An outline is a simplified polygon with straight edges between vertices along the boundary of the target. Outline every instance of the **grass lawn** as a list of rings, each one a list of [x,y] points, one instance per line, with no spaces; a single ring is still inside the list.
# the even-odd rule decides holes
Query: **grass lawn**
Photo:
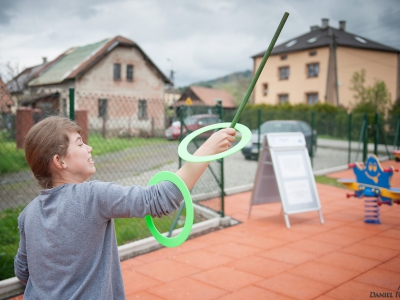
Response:
[[[337,183],[337,179],[328,177],[326,176],[320,175],[322,176],[315,176],[315,181],[318,183],[330,185],[341,188],[346,189],[343,184],[342,184],[338,182]]]
[[[13,261],[18,249],[19,241],[19,233],[17,219],[23,208],[24,207],[20,207],[15,209],[7,209],[1,212],[0,213],[0,281],[15,276],[14,274]]]
[[[108,153],[121,151],[128,148],[133,148],[151,145],[160,145],[165,144],[171,142],[163,138],[119,138],[115,137],[109,138],[103,138],[101,134],[90,134],[89,137],[88,144],[93,148],[92,153],[97,156]]]
[[[28,169],[28,166],[26,162],[25,157],[24,150],[16,148],[16,143],[14,140],[10,140],[6,138],[6,132],[2,131],[4,132],[0,132],[0,175],[9,173],[16,172],[23,170]]]

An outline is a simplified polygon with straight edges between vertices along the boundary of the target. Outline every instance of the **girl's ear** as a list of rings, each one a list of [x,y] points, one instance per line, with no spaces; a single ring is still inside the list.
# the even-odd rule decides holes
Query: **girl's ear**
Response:
[[[52,160],[53,165],[58,169],[64,169],[66,167],[66,163],[64,163],[59,155],[54,155],[53,159]]]

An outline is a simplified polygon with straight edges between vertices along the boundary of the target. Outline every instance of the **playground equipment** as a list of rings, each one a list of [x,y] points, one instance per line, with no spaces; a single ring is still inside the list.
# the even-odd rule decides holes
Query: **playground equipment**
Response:
[[[379,160],[376,155],[370,155],[366,161],[365,165],[362,163],[358,163],[348,164],[349,168],[353,168],[356,178],[357,179],[338,179],[338,181],[351,190],[356,191],[351,194],[346,194],[347,198],[351,197],[364,198],[365,216],[364,223],[381,224],[380,215],[380,206],[384,204],[392,206],[395,203],[400,204],[400,188],[391,188],[391,179],[394,172],[398,172],[398,169],[394,169],[391,165],[389,168],[383,169]]]
[[[394,154],[395,158],[396,161],[399,162],[400,162],[400,150],[393,150],[392,153]]]

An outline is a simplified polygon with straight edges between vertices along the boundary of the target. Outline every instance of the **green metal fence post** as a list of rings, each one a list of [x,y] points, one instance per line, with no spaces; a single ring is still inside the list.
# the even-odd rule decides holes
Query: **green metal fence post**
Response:
[[[314,148],[313,150],[314,142],[314,138],[315,122],[315,112],[316,111],[312,110],[311,115],[311,127],[312,131],[311,134],[311,163],[313,166]]]
[[[169,230],[167,237],[171,237],[172,233],[176,226],[185,206],[185,202],[183,201],[180,206],[180,207],[172,224]],[[179,111],[180,127],[180,132],[179,141],[180,143],[183,139],[184,114],[186,113],[186,106],[182,105],[184,106],[181,106]],[[182,160],[180,156],[178,154],[179,162],[179,170],[182,166]]]
[[[352,131],[352,113],[350,113],[348,117],[348,142],[349,140],[348,148],[348,163],[352,162],[351,161],[351,147]]]
[[[180,122],[180,131],[179,142],[182,142],[183,138],[183,133],[184,119],[184,115],[186,111],[186,107],[184,105],[180,108],[179,112]],[[179,162],[179,168],[181,168],[182,164],[182,160],[180,156],[178,154]]]
[[[75,104],[74,106],[75,101],[74,88],[70,87],[69,90],[69,106],[70,104],[69,118],[74,121],[75,119]]]
[[[398,149],[398,140],[400,139],[398,139],[400,127],[400,114],[399,114],[397,119],[397,123],[395,135],[393,147],[393,149]]]
[[[379,123],[379,117],[378,113],[375,113],[374,136],[374,153],[377,157],[378,153],[378,145]]]
[[[220,211],[221,217],[224,217],[224,198],[225,194],[224,187],[224,160],[223,158],[219,160],[220,164],[220,168],[221,178],[220,182],[221,196],[221,213]],[[219,115],[219,117],[222,123],[223,115],[222,99],[217,99],[217,107]]]
[[[261,143],[260,138],[261,140],[261,134],[260,130],[261,122],[261,109],[259,106],[258,111],[257,127],[258,129],[258,155],[260,155]]]
[[[368,146],[368,117],[367,113],[364,113],[364,124],[365,124],[364,128],[363,145],[363,162],[365,163],[367,158]]]

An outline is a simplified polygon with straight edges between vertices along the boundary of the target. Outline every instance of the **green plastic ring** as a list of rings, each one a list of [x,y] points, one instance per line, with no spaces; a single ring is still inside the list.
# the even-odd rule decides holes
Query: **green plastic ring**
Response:
[[[235,129],[239,131],[242,135],[241,140],[237,145],[228,150],[214,155],[206,156],[195,156],[191,154],[187,151],[188,144],[196,137],[201,134],[207,131],[216,129],[221,128],[226,128],[230,126],[231,122],[227,122],[223,123],[218,123],[207,126],[197,130],[193,132],[184,138],[179,145],[178,149],[178,153],[181,158],[186,161],[191,162],[207,162],[223,158],[232,154],[242,149],[251,139],[251,132],[249,128],[243,125],[238,123],[235,125]]]
[[[151,178],[148,184],[150,186],[158,183],[165,180],[171,182],[177,186],[183,195],[186,208],[186,219],[185,224],[181,232],[175,237],[169,238],[161,234],[157,229],[154,224],[152,217],[149,215],[145,216],[145,219],[151,233],[158,242],[163,245],[167,247],[176,247],[183,243],[188,237],[190,233],[193,224],[194,216],[194,212],[193,205],[190,193],[185,183],[179,176],[174,173],[166,171],[158,173]]]

